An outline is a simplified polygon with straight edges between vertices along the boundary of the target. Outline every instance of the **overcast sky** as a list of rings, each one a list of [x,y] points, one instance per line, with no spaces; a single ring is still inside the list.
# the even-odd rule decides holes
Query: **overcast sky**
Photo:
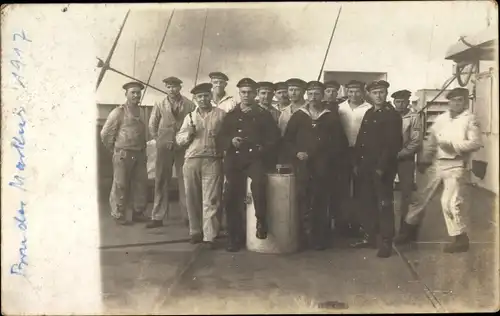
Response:
[[[487,8],[492,6],[490,2],[455,1],[447,2],[306,3],[263,5],[250,5],[240,4],[240,8],[209,8],[207,26],[201,59],[198,82],[206,81],[210,71],[224,71],[230,78],[228,90],[232,95],[237,93],[235,86],[239,79],[248,76],[256,80],[276,81],[296,77],[309,81],[317,78],[338,10],[342,4],[342,11],[324,70],[333,71],[364,71],[387,72],[392,91],[406,89],[413,91],[424,88],[440,88],[444,81],[451,76],[453,63],[444,59],[447,49],[463,35],[473,35],[487,27]],[[184,81],[183,94],[190,96],[189,92],[194,83],[206,11],[198,6],[192,9],[176,9],[161,52],[151,80],[152,85],[163,88],[162,79],[168,76],[176,76]],[[132,10],[111,62],[112,66],[143,81],[147,81],[171,12],[171,7],[156,8],[141,6],[131,6]],[[105,60],[128,7],[117,5],[103,7],[92,17],[95,22],[91,31],[95,41],[97,55]],[[120,87],[127,79],[108,71],[98,91],[98,103],[123,103],[123,92]],[[149,104],[162,98],[163,94],[148,88],[143,104]],[[134,66],[134,44],[136,49]]]

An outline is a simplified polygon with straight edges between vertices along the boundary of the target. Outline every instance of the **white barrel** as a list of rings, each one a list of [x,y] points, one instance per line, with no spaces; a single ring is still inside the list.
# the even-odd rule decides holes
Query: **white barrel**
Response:
[[[263,253],[290,253],[298,251],[298,212],[295,189],[295,176],[292,174],[268,174],[267,195],[267,214],[268,234],[267,239],[261,240],[256,237],[256,221],[254,205],[250,187],[251,179],[247,179],[247,191],[248,199],[246,211],[246,229],[247,235],[246,242],[248,250]]]

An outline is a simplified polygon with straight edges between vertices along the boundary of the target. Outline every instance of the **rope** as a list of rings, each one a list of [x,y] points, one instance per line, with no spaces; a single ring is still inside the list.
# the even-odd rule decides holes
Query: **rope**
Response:
[[[142,102],[146,94],[147,89],[149,85],[152,75],[156,65],[158,59],[162,48],[167,34],[169,28],[175,11],[175,9],[174,8],[170,16],[161,42],[159,48],[153,65],[147,81],[147,84],[143,93],[139,104],[142,104]]]
[[[200,65],[203,47],[204,43],[205,33],[207,25],[208,13],[208,9],[206,9],[206,13],[205,17],[204,26],[202,34],[201,44],[200,49],[199,57],[198,59],[196,72],[194,85],[196,86],[198,78]]]
[[[333,38],[337,25],[341,13],[342,7],[341,5],[335,22],[334,27],[331,34],[327,48],[322,64],[320,71],[318,75],[318,79],[316,80],[320,81],[322,72],[323,72],[324,67],[330,48]]]

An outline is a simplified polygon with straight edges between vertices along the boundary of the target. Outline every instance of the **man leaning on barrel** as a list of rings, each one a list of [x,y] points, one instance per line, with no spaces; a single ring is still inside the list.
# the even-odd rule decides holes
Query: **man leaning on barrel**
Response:
[[[256,82],[249,78],[244,78],[237,83],[241,101],[233,110],[229,111],[223,122],[217,141],[220,150],[225,152],[223,167],[225,176],[227,180],[227,186],[224,196],[224,202],[227,218],[228,240],[227,251],[237,251],[243,246],[245,230],[243,226],[243,209],[246,192],[247,177],[251,178],[251,189],[255,207],[255,215],[257,219],[256,237],[260,239],[267,239],[266,202],[266,170],[271,167],[266,165],[267,157],[272,151],[279,138],[279,130],[271,114],[256,104]]]
[[[330,194],[329,188],[334,184],[331,174],[332,162],[342,149],[343,139],[343,132],[337,114],[326,108],[326,104],[323,100],[325,87],[320,81],[310,81],[307,86],[308,103],[292,115],[287,125],[284,137],[284,142],[293,165],[296,176],[300,228],[299,232],[301,249],[312,247],[317,250],[322,250],[328,247],[330,220],[328,214],[328,209]]]

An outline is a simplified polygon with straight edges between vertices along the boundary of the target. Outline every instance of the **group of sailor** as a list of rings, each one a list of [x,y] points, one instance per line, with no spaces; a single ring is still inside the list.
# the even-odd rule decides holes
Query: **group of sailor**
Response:
[[[461,252],[469,250],[469,242],[463,218],[466,165],[471,154],[482,146],[479,126],[473,114],[468,110],[469,94],[468,89],[458,88],[448,91],[449,109],[439,116],[429,130],[429,140],[423,147],[422,158],[416,166],[415,156],[423,144],[421,116],[409,109],[410,91],[404,90],[392,93],[393,103],[387,102],[389,83],[381,79],[367,84],[354,80],[346,83],[347,99],[338,101],[339,82],[304,81],[295,77],[282,83],[256,82],[250,78],[243,78],[237,84],[240,102],[225,92],[229,77],[222,72],[212,72],[209,82],[198,84],[191,91],[193,99],[181,95],[182,81],[174,76],[164,79],[166,97],[154,105],[148,124],[141,118],[139,105],[144,87],[141,83],[131,82],[124,85],[126,102],[111,111],[101,131],[102,142],[113,154],[113,182],[110,196],[111,216],[121,225],[147,221],[147,228],[161,227],[170,212],[169,188],[175,164],[179,188],[179,203],[193,243],[203,243],[210,249],[216,249],[216,240],[223,232],[227,233],[226,251],[239,251],[245,244],[244,205],[247,194],[247,178],[251,179],[250,187],[256,215],[256,238],[266,239],[268,234],[268,215],[266,190],[268,173],[276,173],[276,166],[287,166],[295,176],[299,223],[300,248],[322,250],[330,246],[332,228],[344,236],[359,238],[351,247],[378,249],[377,256],[384,259],[390,256],[393,242],[400,244],[416,241],[425,208],[441,183],[444,187],[441,202],[448,233],[454,240],[443,249],[447,252]],[[147,202],[146,127],[156,142],[155,191],[151,217],[145,216]],[[399,179],[401,224],[399,233],[395,237],[394,181],[397,174]],[[425,173],[429,166],[429,180],[425,187],[413,192],[415,169]],[[129,208],[133,210],[131,221],[124,215]]]

